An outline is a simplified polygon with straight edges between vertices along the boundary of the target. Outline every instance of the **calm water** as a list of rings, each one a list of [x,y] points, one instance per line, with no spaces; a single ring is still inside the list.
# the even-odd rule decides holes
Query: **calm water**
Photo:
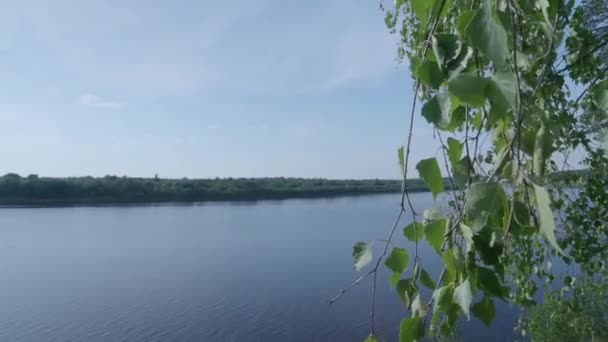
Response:
[[[357,277],[352,265],[351,254],[354,242],[384,238],[397,212],[398,195],[381,195],[348,198],[172,206],[18,209],[0,209],[0,341],[362,341],[368,333],[370,285],[367,281],[332,306],[328,306],[325,301]],[[396,293],[389,288],[387,274],[379,278],[377,326],[388,341],[396,340],[399,320],[408,315],[400,304]],[[493,338],[498,341],[513,340],[512,328],[517,318],[517,309],[503,305],[498,307],[497,319],[491,331],[474,318],[463,322],[460,334],[464,340]],[[430,194],[416,194],[413,198],[419,207],[433,206]],[[431,253],[422,253],[426,269],[436,272],[438,265]],[[399,233],[396,242],[414,250]]]

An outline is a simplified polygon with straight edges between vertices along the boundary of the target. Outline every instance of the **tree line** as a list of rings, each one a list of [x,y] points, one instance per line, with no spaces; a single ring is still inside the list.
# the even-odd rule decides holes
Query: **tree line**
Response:
[[[252,200],[340,196],[347,195],[401,192],[401,181],[376,179],[360,180],[347,180],[291,178],[249,178],[177,179],[119,177],[110,175],[103,177],[73,177],[61,178],[30,175],[25,177],[12,173],[0,177],[0,205],[53,204],[104,203],[184,202],[240,200]],[[408,188],[412,191],[429,191],[421,179],[408,180]]]

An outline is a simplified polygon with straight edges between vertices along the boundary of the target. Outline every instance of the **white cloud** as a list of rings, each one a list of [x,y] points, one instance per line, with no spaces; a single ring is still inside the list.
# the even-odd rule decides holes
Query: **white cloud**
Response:
[[[124,107],[124,103],[109,101],[98,96],[91,94],[87,94],[80,96],[79,100],[80,104],[87,107],[104,108],[112,109],[115,108],[120,108]]]

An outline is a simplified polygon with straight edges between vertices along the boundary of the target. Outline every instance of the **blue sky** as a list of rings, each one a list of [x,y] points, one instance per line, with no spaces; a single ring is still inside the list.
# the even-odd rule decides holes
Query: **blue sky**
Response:
[[[395,37],[388,34],[377,1],[359,0],[287,1],[10,1],[4,4],[0,16],[0,172],[57,176],[107,175],[179,177],[241,177],[286,176],[340,178],[399,178],[395,149],[404,141],[407,119],[413,95],[406,66],[397,66]],[[417,115],[413,161],[434,155],[437,151],[428,125]]]

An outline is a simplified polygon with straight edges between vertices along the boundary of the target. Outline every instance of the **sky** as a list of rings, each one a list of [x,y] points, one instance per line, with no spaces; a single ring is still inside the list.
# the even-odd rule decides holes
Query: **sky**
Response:
[[[12,172],[50,176],[119,175],[174,178],[247,177],[399,178],[396,150],[404,142],[413,93],[407,66],[396,63],[397,38],[387,32],[377,0],[243,1],[108,1],[33,1],[3,1],[0,24],[0,173]],[[436,145],[429,127],[417,111],[411,163],[436,155]]]

